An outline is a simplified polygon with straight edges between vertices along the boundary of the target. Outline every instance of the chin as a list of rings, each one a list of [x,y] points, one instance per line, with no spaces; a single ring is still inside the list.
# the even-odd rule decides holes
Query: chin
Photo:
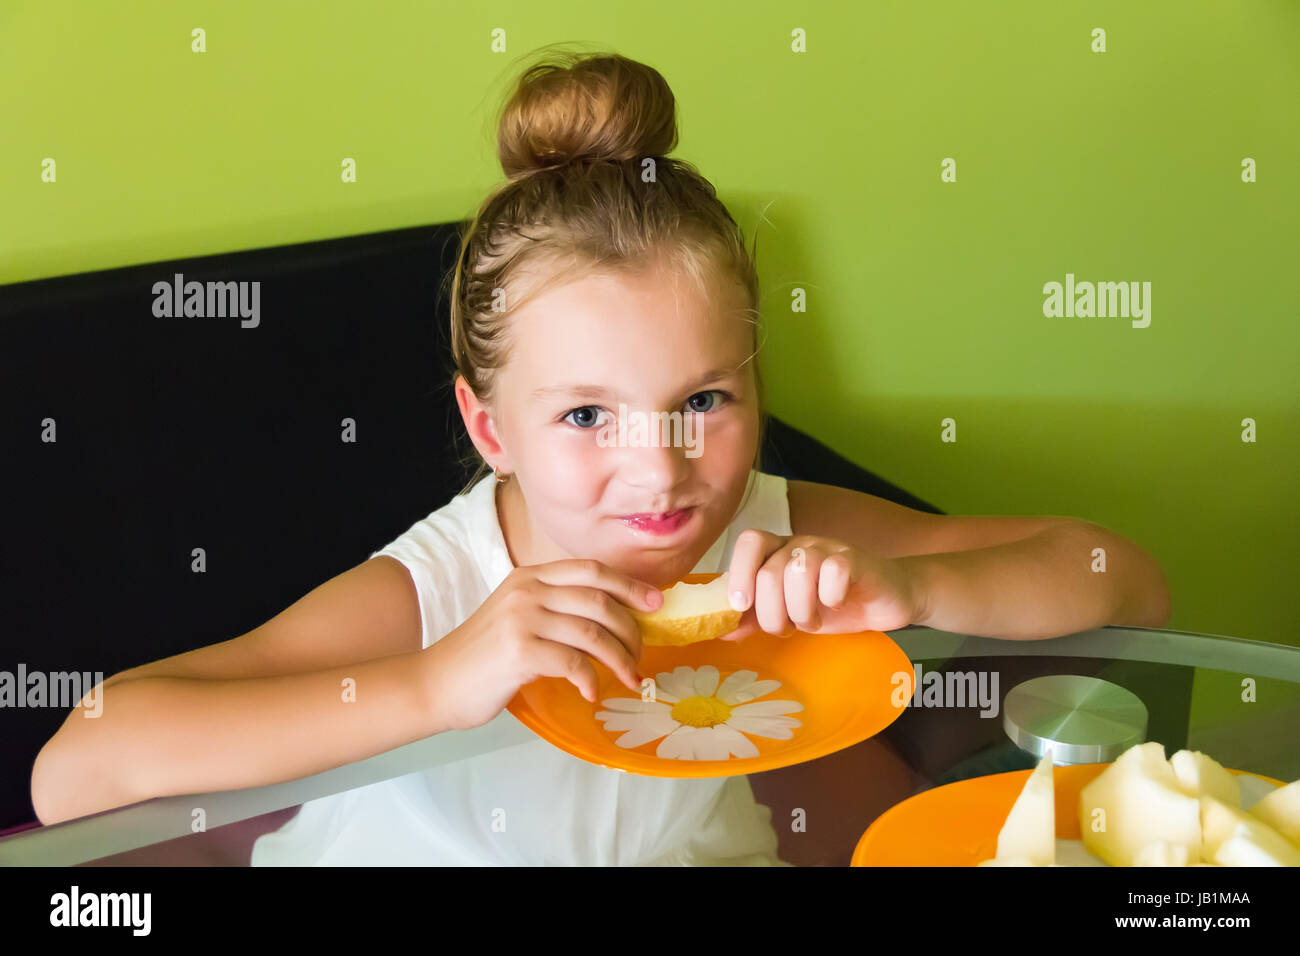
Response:
[[[653,573],[652,577],[646,577],[647,582],[663,588],[675,583],[685,575],[690,574],[702,555],[693,556],[682,555],[655,563],[650,569]]]

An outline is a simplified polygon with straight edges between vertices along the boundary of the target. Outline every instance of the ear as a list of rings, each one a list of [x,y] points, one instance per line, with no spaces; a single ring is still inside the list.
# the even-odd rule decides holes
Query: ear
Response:
[[[462,375],[457,375],[454,387],[456,400],[469,437],[479,452],[489,465],[507,472],[513,471],[509,457],[498,437],[490,409],[478,399]]]

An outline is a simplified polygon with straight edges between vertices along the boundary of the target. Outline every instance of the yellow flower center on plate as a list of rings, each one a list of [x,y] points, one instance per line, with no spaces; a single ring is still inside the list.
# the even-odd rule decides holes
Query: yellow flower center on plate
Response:
[[[731,715],[731,708],[716,697],[693,696],[677,702],[671,709],[671,717],[680,724],[696,727],[708,727],[725,722]]]

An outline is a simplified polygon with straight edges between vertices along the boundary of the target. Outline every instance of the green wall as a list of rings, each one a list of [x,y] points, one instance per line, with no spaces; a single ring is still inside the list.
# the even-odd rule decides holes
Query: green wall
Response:
[[[1012,2],[475,3],[4,2],[0,18],[0,282],[458,219],[502,176],[494,158],[493,109],[520,59],[544,42],[575,41],[642,59],[662,70],[679,98],[680,156],[699,164],[748,231],[757,227],[768,336],[762,361],[774,413],[951,513],[1077,515],[1107,526],[1151,549],[1170,573],[1175,628],[1300,644],[1293,606],[1297,560],[1297,213],[1300,208],[1300,4],[1283,0],[1054,3]],[[1115,318],[1045,318],[1043,283],[1082,280],[1152,282],[1150,327]],[[357,159],[358,182],[340,182],[342,157]],[[191,28],[205,28],[207,53],[191,53]],[[57,183],[41,182],[43,158],[57,160]],[[958,441],[942,443],[940,421],[954,418]],[[807,312],[790,311],[793,289],[807,290]],[[941,182],[943,158],[956,159],[957,182]],[[1093,28],[1106,29],[1106,53],[1091,52]],[[1257,162],[1257,182],[1242,182],[1242,158]],[[1257,441],[1241,441],[1243,418],[1257,422]],[[791,52],[794,29],[806,30],[806,53]],[[492,51],[492,29],[505,30],[506,52]]]

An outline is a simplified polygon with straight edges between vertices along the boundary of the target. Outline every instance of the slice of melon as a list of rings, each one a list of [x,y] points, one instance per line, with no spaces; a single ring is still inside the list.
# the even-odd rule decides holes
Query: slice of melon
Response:
[[[1225,866],[1300,866],[1300,850],[1291,844],[1283,835],[1250,814],[1228,806],[1210,796],[1203,796],[1201,800],[1203,837],[1202,859]]]
[[[1221,844],[1231,837],[1241,824],[1247,822],[1248,818],[1247,814],[1236,807],[1230,806],[1210,794],[1200,796],[1202,829],[1202,848],[1201,859],[1212,862]]]
[[[1223,866],[1267,866],[1300,867],[1300,851],[1280,834],[1263,823],[1253,820],[1248,820],[1239,824],[1228,838],[1221,843],[1211,860]]]
[[[1198,798],[1184,792],[1165,757],[1163,747],[1158,741],[1133,746],[1080,791],[1079,814],[1083,843],[1088,851],[1113,866],[1134,866],[1140,853],[1150,844],[1162,841],[1170,846],[1156,852],[1165,855],[1177,852],[1172,847],[1185,846],[1188,862],[1201,859],[1201,805]]]
[[[1190,849],[1186,844],[1169,842],[1164,840],[1158,840],[1144,846],[1135,854],[1133,866],[1138,867],[1184,867],[1190,865],[1191,861]]]
[[[1056,833],[1053,765],[1051,751],[1048,750],[1027,780],[1011,809],[998,837],[995,860],[1024,859],[1037,866],[1048,866],[1055,862]]]
[[[1300,849],[1300,779],[1270,793],[1251,807],[1249,813],[1282,835]]]
[[[680,582],[663,591],[663,604],[658,610],[649,613],[633,610],[644,644],[680,646],[717,638],[735,629],[741,620],[742,612],[731,610],[727,592],[727,575],[724,573],[710,582],[699,584]]]
[[[1184,749],[1177,752],[1168,760],[1182,790],[1193,796],[1211,796],[1231,807],[1241,807],[1240,786],[1235,776],[1230,773],[1219,763],[1203,753]]]

